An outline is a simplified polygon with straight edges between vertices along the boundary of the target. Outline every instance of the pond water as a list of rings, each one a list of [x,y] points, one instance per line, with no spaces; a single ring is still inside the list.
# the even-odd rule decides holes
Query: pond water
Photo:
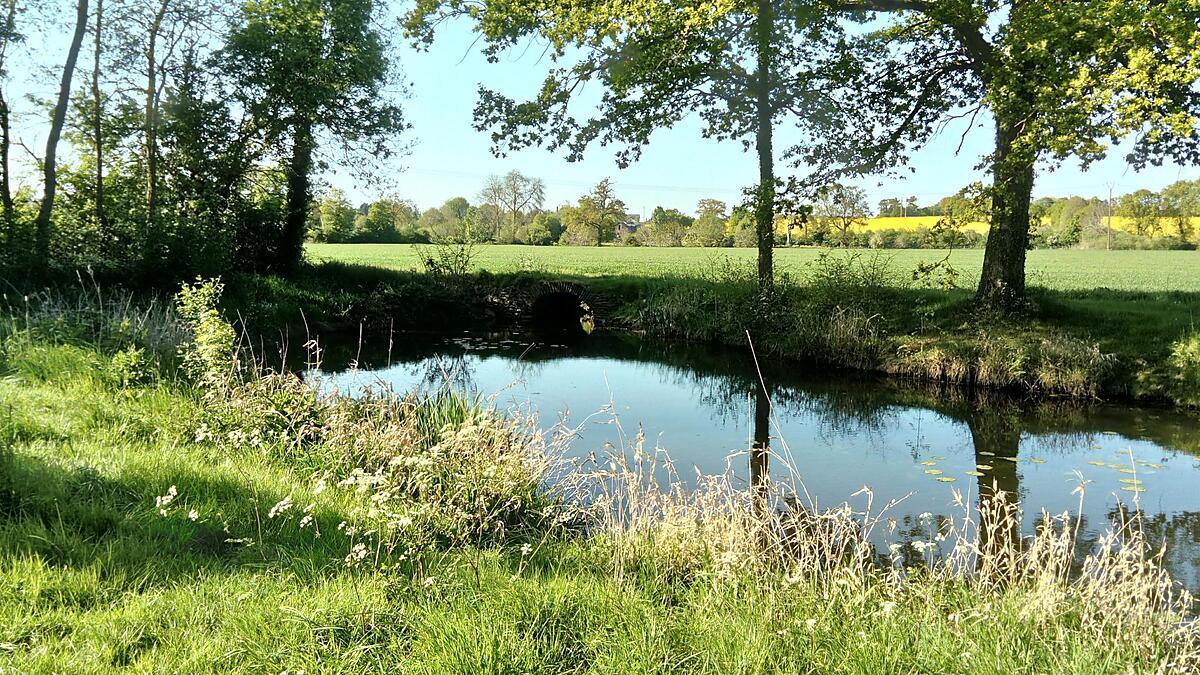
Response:
[[[368,356],[356,349],[357,369],[330,367],[312,374],[349,394],[382,383],[397,391],[451,389],[494,400],[496,407],[534,410],[547,428],[563,420],[580,430],[571,447],[574,455],[603,454],[607,443],[624,452],[640,424],[648,447],[666,450],[684,480],[697,469],[712,475],[731,469],[740,485],[750,482],[749,446],[768,429],[774,458],[766,472],[775,480],[791,480],[794,474],[820,506],[865,506],[865,496],[851,496],[868,485],[877,505],[903,498],[888,514],[898,520],[895,532],[876,534],[878,545],[930,536],[920,513],[962,519],[964,509],[954,504],[952,490],[959,490],[970,503],[993,484],[1021,499],[1028,533],[1044,511],[1079,511],[1079,496],[1072,493],[1081,480],[1088,481],[1082,509],[1081,540],[1094,543],[1118,514],[1118,506],[1139,500],[1151,537],[1168,545],[1167,561],[1173,575],[1195,592],[1200,584],[1200,417],[1182,412],[1128,406],[1024,401],[1000,395],[971,396],[959,388],[943,389],[828,370],[791,362],[759,364],[770,398],[762,397],[758,368],[748,351],[666,343],[622,334],[593,335],[565,345],[533,336],[465,334],[451,337],[395,335],[388,354]]]

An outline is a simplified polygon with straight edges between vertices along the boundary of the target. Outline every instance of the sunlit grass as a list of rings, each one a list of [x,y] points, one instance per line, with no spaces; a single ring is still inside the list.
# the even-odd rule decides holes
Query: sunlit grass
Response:
[[[611,246],[599,247],[545,247],[488,245],[476,247],[477,268],[495,273],[528,270],[572,276],[700,277],[724,257],[749,264],[757,254],[752,249],[663,248]],[[1200,251],[1113,251],[1035,250],[1028,252],[1029,284],[1059,291],[1075,291],[1102,288],[1124,291],[1154,292],[1173,291],[1200,292]],[[420,261],[411,245],[391,244],[309,244],[306,250],[313,260],[330,260],[402,270],[420,270]],[[878,253],[889,260],[893,269],[904,277],[922,261],[932,262],[943,258],[945,250],[883,250]],[[830,249],[795,248],[775,250],[778,268],[803,276],[820,254]],[[972,289],[977,282],[983,259],[982,249],[956,250],[950,260],[962,273],[961,285]]]
[[[360,402],[310,393],[295,380],[251,377],[201,389],[168,376],[131,384],[112,376],[115,355],[129,350],[23,332],[3,337],[6,364],[0,375],[0,667],[18,672],[174,671],[183,672],[802,672],[1068,672],[1183,671],[1195,665],[1196,630],[1183,623],[1160,570],[1122,540],[1114,540],[1114,557],[1096,556],[1092,574],[1073,581],[1064,575],[1069,528],[1017,548],[997,533],[1011,528],[1012,508],[993,511],[988,545],[973,537],[969,526],[930,525],[929,531],[977,562],[974,575],[953,564],[903,570],[884,561],[867,562],[861,528],[877,522],[849,510],[811,511],[801,502],[763,514],[721,476],[709,477],[695,490],[651,480],[650,464],[620,460],[582,468],[554,489],[545,481],[565,442],[528,421],[452,401],[384,397]],[[657,458],[635,438],[626,457]]]

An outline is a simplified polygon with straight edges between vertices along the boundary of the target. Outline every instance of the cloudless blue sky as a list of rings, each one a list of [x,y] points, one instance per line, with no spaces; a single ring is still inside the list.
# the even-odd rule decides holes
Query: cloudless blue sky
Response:
[[[381,183],[366,180],[366,172],[351,166],[334,168],[324,178],[326,183],[343,189],[353,202],[369,201],[389,193],[414,201],[421,209],[437,206],[450,197],[463,196],[475,202],[484,177],[514,170],[545,180],[547,209],[578,199],[601,179],[609,176],[631,212],[649,214],[657,204],[692,212],[700,198],[718,198],[732,205],[741,202],[743,189],[757,183],[756,159],[737,142],[719,142],[702,138],[698,118],[655,133],[641,160],[623,171],[616,166],[612,148],[591,147],[582,162],[570,163],[557,154],[535,147],[498,159],[491,154],[489,134],[473,129],[473,112],[480,83],[520,100],[534,94],[550,65],[536,44],[510,52],[495,65],[486,62],[467,23],[449,24],[426,53],[398,40],[396,59],[411,90],[403,105],[412,128],[405,137],[412,145],[410,154],[379,161],[375,171],[388,179]],[[855,181],[866,189],[873,208],[882,198],[914,195],[926,205],[986,176],[974,170],[981,157],[992,149],[991,121],[981,117],[956,154],[965,121],[950,126],[928,146],[913,155],[904,179],[878,178]],[[16,56],[9,94],[18,107],[16,130],[22,141],[40,154],[45,135],[45,111],[22,100],[27,93],[49,100],[54,94],[66,46],[68,23],[74,16],[63,3],[60,27],[31,37],[22,54]],[[1035,189],[1035,196],[1106,196],[1111,182],[1116,195],[1142,188],[1157,189],[1177,180],[1200,178],[1200,167],[1167,165],[1136,173],[1124,163],[1125,147],[1116,147],[1105,160],[1083,172],[1074,161],[1052,171],[1041,169]],[[86,47],[75,84],[77,91],[86,86],[90,52]],[[777,130],[776,149],[786,148],[796,137],[785,125]],[[777,164],[781,176],[803,174],[782,161]],[[594,87],[585,94],[595,101],[600,94]],[[26,164],[31,164],[19,149],[13,153]]]

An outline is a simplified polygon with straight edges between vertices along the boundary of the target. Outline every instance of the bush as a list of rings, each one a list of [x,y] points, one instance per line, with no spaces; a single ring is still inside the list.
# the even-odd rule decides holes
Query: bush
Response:
[[[1192,334],[1180,339],[1172,345],[1169,361],[1170,366],[1174,372],[1174,393],[1173,398],[1178,402],[1186,405],[1200,407],[1200,332],[1193,332]]]
[[[235,344],[236,334],[232,326],[224,320],[217,308],[225,286],[218,280],[203,281],[198,279],[194,284],[184,284],[175,298],[176,311],[189,333],[187,340],[180,346],[179,351],[185,372],[197,382],[209,386],[214,386],[222,382],[236,372]]]

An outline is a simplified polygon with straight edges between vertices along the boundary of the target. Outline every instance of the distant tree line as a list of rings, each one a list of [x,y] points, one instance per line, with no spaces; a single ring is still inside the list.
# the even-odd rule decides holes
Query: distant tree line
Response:
[[[1041,198],[1031,203],[1031,218],[1036,224],[1033,234],[1033,246],[1046,248],[1077,247],[1096,249],[1196,249],[1196,225],[1200,218],[1200,180],[1175,182],[1158,192],[1142,189],[1110,199],[1088,198],[1075,196],[1064,198]]]
[[[441,206],[420,211],[413,202],[391,197],[353,207],[340,189],[331,189],[309,207],[307,230],[312,241],[335,243],[422,243],[456,241],[507,244],[592,246],[606,244],[667,247],[755,247],[757,242],[754,213],[746,206],[731,207],[717,199],[700,199],[693,214],[659,205],[645,221],[628,211],[608,178],[574,202],[551,210],[545,209],[544,181],[513,171],[503,176],[488,176],[474,203],[460,196],[448,200]],[[987,236],[964,225],[988,222],[987,211],[964,191],[921,207],[914,198],[881,200],[873,214],[864,189],[833,182],[812,192],[806,205],[789,215],[777,214],[773,220],[777,245],[902,249],[983,247]],[[1082,247],[1089,248],[1195,248],[1195,220],[1200,220],[1200,181],[1180,181],[1159,192],[1140,190],[1111,200],[1079,197],[1045,197],[1031,203],[1031,218],[1036,224],[1030,244],[1034,248]],[[937,218],[927,225],[882,227],[871,218],[901,218]]]

